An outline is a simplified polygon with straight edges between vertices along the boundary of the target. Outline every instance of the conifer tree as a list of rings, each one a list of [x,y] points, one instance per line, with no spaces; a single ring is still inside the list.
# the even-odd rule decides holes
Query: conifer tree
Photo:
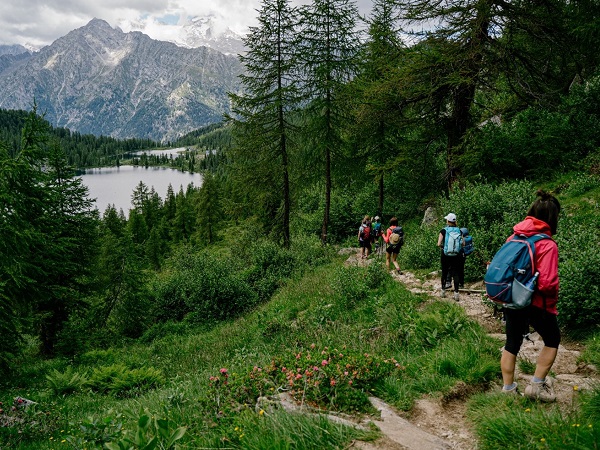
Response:
[[[297,22],[297,10],[291,7],[289,0],[263,0],[258,18],[259,26],[251,28],[244,42],[248,50],[240,59],[245,68],[245,73],[240,76],[244,91],[242,95],[230,94],[233,103],[235,148],[234,161],[240,169],[237,173],[245,189],[250,188],[257,217],[268,222],[263,224],[282,240],[286,248],[290,245],[290,219],[291,199],[290,176],[290,153],[293,143],[294,126],[291,117],[299,103],[294,42]]]
[[[345,85],[355,75],[359,40],[356,29],[358,11],[354,2],[350,0],[314,0],[312,4],[302,9],[302,28],[300,33],[301,41],[298,49],[303,75],[303,89],[307,100],[305,138],[319,159],[314,162],[323,169],[325,188],[325,196],[321,238],[322,242],[326,243],[331,208],[332,168],[335,157],[340,155],[344,145],[343,139],[344,125],[348,123],[348,118],[341,93]]]

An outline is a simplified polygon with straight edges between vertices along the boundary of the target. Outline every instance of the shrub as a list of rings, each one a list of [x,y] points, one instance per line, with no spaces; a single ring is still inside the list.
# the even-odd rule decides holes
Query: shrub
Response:
[[[130,396],[137,393],[157,387],[164,384],[165,378],[160,370],[152,368],[129,369],[123,365],[118,364],[110,366],[95,368],[89,378],[88,385],[93,391],[109,394],[119,397]]]
[[[157,276],[154,282],[155,303],[154,316],[156,321],[179,320],[186,316],[189,321],[199,323],[215,320],[222,320],[242,313],[257,303],[257,296],[249,285],[245,283],[239,273],[230,268],[228,262],[209,254],[194,253],[187,249],[182,249],[173,256],[168,262],[168,267],[165,272]]]
[[[55,369],[49,374],[46,377],[49,389],[56,395],[64,395],[71,394],[80,390],[87,382],[87,377],[85,373],[75,372],[73,368],[69,366],[63,373]]]
[[[563,216],[559,222],[559,230],[556,239],[559,246],[560,262],[559,266],[560,286],[559,302],[558,306],[560,313],[558,317],[561,324],[574,328],[596,327],[600,320],[600,289],[597,282],[600,278],[600,254],[599,250],[600,240],[597,231],[584,224],[578,224],[574,218]]]

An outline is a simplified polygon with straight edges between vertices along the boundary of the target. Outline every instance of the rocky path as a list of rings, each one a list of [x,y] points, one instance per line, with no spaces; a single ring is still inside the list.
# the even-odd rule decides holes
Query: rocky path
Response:
[[[368,450],[419,449],[446,449],[467,450],[476,449],[476,439],[466,418],[466,399],[460,398],[445,403],[440,399],[424,398],[418,401],[409,415],[399,414],[391,407],[378,399],[371,399],[374,406],[381,411],[381,419],[375,422],[384,434],[383,438],[374,443],[355,442],[353,447]],[[556,380],[554,387],[557,395],[557,404],[561,407],[567,408],[572,404],[575,391],[588,388],[599,379],[597,368],[581,363],[579,359],[582,348],[581,344],[576,342],[563,342],[559,348],[558,355],[551,372]],[[468,316],[477,321],[487,330],[490,335],[498,339],[498,359],[499,361],[504,341],[503,327],[500,314],[495,311],[492,305],[485,301],[482,292],[483,287],[481,282],[467,285],[460,293],[459,305],[463,307]],[[432,299],[440,297],[438,272],[431,273],[424,279],[417,278],[412,272],[404,271],[401,275],[391,274],[397,281],[403,283],[411,292],[428,294]],[[524,342],[518,357],[534,362],[543,344],[538,335],[534,333]],[[356,249],[347,250],[349,255],[346,265],[360,264],[384,263],[377,257],[364,260],[357,256]],[[516,379],[523,389],[529,382],[531,375],[520,373],[517,368]],[[454,302],[452,297],[443,300]],[[500,390],[500,384],[492,388]]]

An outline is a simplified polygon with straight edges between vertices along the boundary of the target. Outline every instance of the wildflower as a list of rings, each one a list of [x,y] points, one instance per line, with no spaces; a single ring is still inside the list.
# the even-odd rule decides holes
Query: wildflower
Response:
[[[243,433],[239,435],[239,437],[240,439],[244,437],[245,433],[244,435]]]
[[[259,412],[260,417],[261,416],[264,415],[264,410],[261,409]]]
[[[347,376],[349,375],[349,372],[348,371],[344,371],[344,375]]]
[[[235,432],[239,431],[239,427],[236,426],[234,429],[234,431],[237,431]]]
[[[333,386],[337,385],[336,384],[335,378],[334,380],[333,377],[330,381],[330,385]]]
[[[546,440],[545,438],[541,438],[540,441],[541,442],[543,443],[547,441]]]
[[[229,371],[225,368],[221,368],[220,371],[221,374],[225,374]]]
[[[573,389],[575,391],[579,390],[579,388],[576,384],[575,386],[574,384]]]
[[[66,441],[66,439],[62,439],[61,442],[61,443],[65,443]]]
[[[327,360],[323,360],[321,363],[322,366],[326,366],[328,363],[328,361]]]
[[[300,359],[301,357],[301,353],[299,353],[296,355],[296,359]]]
[[[303,378],[302,377],[302,375],[300,374],[296,374],[296,378],[295,376],[296,380]]]
[[[349,380],[348,385],[352,386],[351,385],[353,384],[352,380]]]
[[[526,408],[525,411],[525,412],[529,412],[532,410],[530,408]]]
[[[310,347],[312,349],[314,349],[316,346],[313,342]]]

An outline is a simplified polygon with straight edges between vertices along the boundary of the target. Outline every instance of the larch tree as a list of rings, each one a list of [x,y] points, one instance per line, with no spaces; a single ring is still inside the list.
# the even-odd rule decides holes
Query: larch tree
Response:
[[[248,50],[240,59],[246,71],[240,76],[243,88],[243,94],[231,94],[233,131],[235,141],[233,158],[239,185],[250,191],[255,213],[276,238],[282,239],[285,247],[290,247],[290,221],[291,199],[290,174],[290,152],[294,144],[293,137],[295,130],[292,117],[299,105],[298,83],[295,54],[295,41],[298,9],[291,7],[289,0],[263,0],[258,17],[258,26],[252,27],[244,42]]]
[[[356,66],[359,47],[359,36],[356,25],[359,15],[355,2],[348,0],[314,0],[312,4],[301,9],[301,27],[298,54],[301,61],[302,86],[306,99],[304,134],[307,143],[315,153],[315,159],[310,167],[322,167],[324,172],[325,196],[323,219],[321,233],[321,242],[326,243],[331,210],[332,166],[335,155],[339,155],[344,146],[343,136],[349,115],[342,95],[343,89],[356,73]]]
[[[367,170],[373,174],[378,185],[378,203],[377,212],[381,217],[384,207],[384,175],[391,169],[389,161],[398,161],[398,123],[401,118],[401,103],[398,97],[398,89],[396,75],[403,62],[404,45],[401,40],[399,32],[400,12],[396,1],[384,0],[374,0],[371,14],[367,20],[368,28],[367,40],[362,47],[357,76],[348,87],[348,95],[355,120],[354,134],[361,154],[365,156],[367,161]]]

